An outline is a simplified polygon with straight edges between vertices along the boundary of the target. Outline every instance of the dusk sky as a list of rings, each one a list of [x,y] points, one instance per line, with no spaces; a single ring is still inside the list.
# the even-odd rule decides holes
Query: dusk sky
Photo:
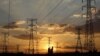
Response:
[[[25,21],[29,18],[37,18],[38,22],[38,28],[37,35],[39,39],[39,43],[40,47],[38,48],[43,49],[47,49],[48,43],[48,37],[51,37],[52,44],[50,45],[53,45],[56,50],[57,41],[59,43],[59,47],[64,48],[68,46],[68,47],[72,47],[76,45],[76,41],[77,35],[75,33],[75,26],[84,26],[85,22],[85,19],[83,19],[79,16],[75,16],[75,15],[83,13],[81,9],[83,4],[82,4],[81,0],[10,0],[10,13],[9,12],[9,0],[0,0],[0,49],[2,48],[2,44],[3,38],[4,37],[2,32],[7,32],[7,29],[3,28],[3,26],[7,25],[8,21],[8,18],[9,20],[10,19],[9,23],[15,22],[14,25],[18,26],[18,28],[10,29],[9,42],[9,46],[11,47],[12,45],[15,50],[18,43],[21,47],[21,51],[28,49],[28,43],[29,37],[27,33],[27,26],[26,28],[27,21]],[[100,51],[100,37],[99,39],[100,35],[100,32],[96,32],[95,30],[95,35],[96,39],[95,37],[96,48]],[[95,23],[97,27],[99,27],[97,30],[98,31],[100,31],[100,25],[99,26],[100,18],[100,11],[98,17],[99,17],[97,21],[97,19],[95,19]],[[96,2],[97,11],[97,13],[96,11],[97,14],[100,9],[100,0],[96,0],[97,4]],[[81,35],[82,39],[82,45],[84,42],[84,34]],[[9,18],[9,14],[10,14],[10,18]],[[52,26],[49,24],[53,24]],[[68,50],[66,51],[70,51],[72,50]],[[61,26],[62,25],[64,26]],[[35,39],[36,41],[36,38]]]

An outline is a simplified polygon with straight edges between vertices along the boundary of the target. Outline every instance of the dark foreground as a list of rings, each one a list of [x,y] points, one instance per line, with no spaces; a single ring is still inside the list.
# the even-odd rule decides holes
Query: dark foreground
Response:
[[[0,53],[0,56],[100,56],[100,52],[95,52],[97,53],[60,53],[48,54],[35,54],[33,55],[34,54],[29,54],[17,53]]]

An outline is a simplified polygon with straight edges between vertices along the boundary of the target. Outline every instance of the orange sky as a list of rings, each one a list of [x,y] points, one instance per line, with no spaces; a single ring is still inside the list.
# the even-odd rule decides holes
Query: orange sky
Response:
[[[55,49],[55,50],[60,49],[59,51],[63,52],[62,50],[66,51],[70,51],[69,48],[66,49],[65,47],[67,47],[74,48],[76,44],[77,35],[74,33],[76,33],[75,26],[84,26],[85,22],[85,19],[81,19],[81,14],[84,13],[81,9],[82,9],[82,6],[86,5],[82,3],[81,0],[4,0],[0,0],[0,50],[2,51],[3,38],[4,36],[2,32],[8,32],[8,29],[4,29],[8,27],[8,23],[9,23],[11,27],[9,31],[10,32],[9,36],[8,40],[9,39],[8,43],[9,45],[9,50],[13,50],[16,51],[16,45],[20,45],[20,51],[24,52],[24,51],[28,49],[29,39],[29,29],[27,23],[28,22],[27,19],[33,18],[37,18],[38,20],[38,24],[36,26],[38,27],[37,34],[33,35],[35,36],[34,40],[36,41],[38,36],[39,40],[39,49],[47,51],[48,43],[48,37],[51,37],[51,45],[53,45]],[[100,36],[100,29],[99,31],[100,25],[99,27],[100,23],[98,22],[100,22],[99,16],[100,14],[99,10],[100,8],[100,0],[97,0],[97,6],[96,4],[97,10],[96,14],[98,15],[98,19],[97,17],[94,23],[98,23],[98,24],[93,24],[97,27],[94,27],[97,32],[95,32],[95,39],[96,47],[99,51],[100,49],[100,42],[99,44]],[[82,34],[81,36],[82,40],[82,45],[84,42],[84,35]],[[95,12],[92,8],[92,12],[94,16]],[[57,42],[59,43],[58,46],[61,48],[55,48],[57,47]],[[85,15],[82,16],[86,17]],[[8,2],[10,1],[10,3]],[[14,48],[11,48],[12,47]]]
[[[49,26],[47,23],[46,25],[42,25],[39,29],[38,32],[37,36],[38,34],[39,40],[39,48],[40,52],[47,52],[48,44],[48,37],[51,37],[51,46],[54,46],[55,51],[58,50],[59,50],[59,53],[61,50],[61,53],[63,49],[64,50],[67,51],[68,52],[68,49],[69,49],[70,52],[71,50],[72,49],[67,48],[67,50],[64,48],[67,47],[75,47],[76,43],[77,34],[76,36],[75,32],[71,31],[70,32],[69,25],[66,25],[62,27],[58,26],[60,25],[54,24],[53,26]],[[11,35],[9,37],[9,45],[13,46],[13,47],[16,52],[16,45],[19,44],[20,46],[20,51],[22,51],[27,50],[29,46],[28,47],[29,39],[28,41],[29,36],[25,37],[26,36],[20,36],[20,34],[26,34],[25,31],[26,33],[25,28],[17,28],[19,29],[16,28],[11,30],[10,31]],[[96,33],[95,36],[96,36],[95,40],[97,49],[99,50],[100,44],[99,43],[99,39],[100,33]],[[2,39],[3,35],[1,32],[0,36],[1,34],[0,39],[1,37],[0,44],[2,44],[3,37]],[[81,35],[82,41],[83,44],[84,42],[84,35]],[[16,36],[16,32],[18,36],[19,35],[19,37],[17,36],[18,37],[14,37],[15,34]],[[64,28],[67,28],[66,31],[63,32]],[[61,48],[57,48],[57,44],[58,42],[59,43],[58,46]],[[4,30],[7,31],[5,29],[1,28],[4,32]],[[75,50],[74,48],[72,51]],[[36,41],[35,44],[36,46]],[[45,32],[44,30],[45,28]]]

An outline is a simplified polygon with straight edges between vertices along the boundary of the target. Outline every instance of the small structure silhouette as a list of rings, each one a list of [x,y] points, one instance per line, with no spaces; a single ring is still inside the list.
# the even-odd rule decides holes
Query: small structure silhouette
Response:
[[[53,54],[53,47],[54,46],[48,48],[48,56],[52,56]]]

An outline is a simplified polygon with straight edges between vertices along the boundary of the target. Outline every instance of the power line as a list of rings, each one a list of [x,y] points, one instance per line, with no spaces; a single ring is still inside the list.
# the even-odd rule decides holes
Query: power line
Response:
[[[64,9],[61,10],[63,10],[69,8],[67,6],[69,6],[69,4],[73,3],[75,0],[71,1],[71,3],[68,3],[68,4]],[[53,17],[57,16],[56,13]],[[69,17],[72,15],[68,16]],[[56,9],[56,11],[57,11],[57,10]],[[76,13],[76,10],[75,11]],[[71,12],[71,14],[72,14],[72,13]]]
[[[75,10],[67,16],[63,18],[62,22],[63,21],[64,22],[66,18],[69,19],[70,19],[71,16],[81,8],[81,6],[79,9]]]
[[[64,0],[60,0],[60,1],[49,13],[44,17],[42,18],[45,20],[47,16],[48,16],[60,5],[63,1]]]
[[[59,5],[64,1],[62,0],[50,11],[43,19],[47,19],[45,18],[50,15]],[[80,8],[76,10],[75,10],[69,15],[66,17],[68,18],[74,13],[80,9]],[[74,0],[70,3],[68,4],[70,4],[74,2],[76,0]],[[65,9],[68,7],[64,8]],[[55,16],[54,15],[54,17],[55,17]],[[63,20],[64,20],[64,19],[63,18]]]

